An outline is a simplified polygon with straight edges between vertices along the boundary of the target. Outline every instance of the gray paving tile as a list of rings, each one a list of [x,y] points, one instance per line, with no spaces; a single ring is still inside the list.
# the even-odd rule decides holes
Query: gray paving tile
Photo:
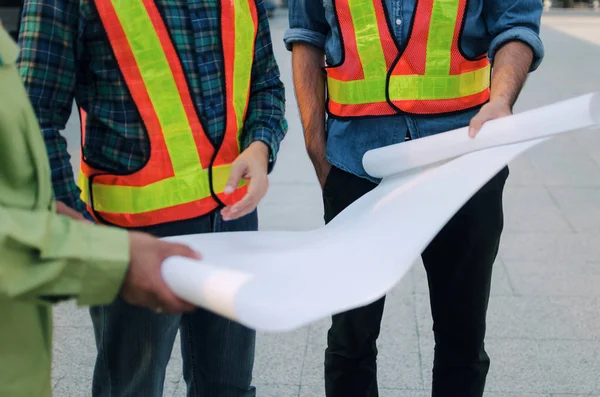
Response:
[[[600,168],[596,162],[584,151],[567,135],[558,136],[532,149],[525,154],[538,172],[546,185],[551,186],[600,186]]]
[[[312,164],[306,152],[302,129],[299,119],[291,117],[288,121],[290,126],[288,134],[282,143],[277,159],[277,162],[272,172],[269,176],[269,181],[272,186],[283,184],[306,185],[314,185],[318,187],[318,181]]]
[[[382,388],[380,391],[380,397],[431,397],[431,391],[417,390],[409,390],[395,389]]]
[[[503,198],[504,202],[505,222],[504,231],[523,231],[527,232],[536,231],[542,231],[547,232],[551,231],[562,232],[568,232],[573,230],[554,201],[548,190],[542,186],[506,186]]]
[[[381,388],[404,389],[418,389],[422,386],[418,344],[418,338],[407,338],[400,342],[387,344],[379,343],[378,348],[379,352],[378,357],[378,374],[379,384]],[[323,369],[324,351],[322,346],[315,344],[309,344],[305,361],[302,379],[302,387],[320,387],[324,384]]]
[[[324,226],[322,193],[318,185],[306,185],[281,184],[270,186],[269,191],[259,206],[258,210],[259,218],[259,226],[260,230],[288,230],[286,231],[315,229]]]
[[[596,129],[588,129],[571,134],[574,140],[579,146],[582,150],[586,152],[596,163],[596,164],[600,165],[600,130]]]
[[[254,371],[254,383],[266,385],[277,384],[296,385],[300,385],[303,361],[305,355],[308,333],[308,328],[304,328],[297,331],[278,334],[267,334],[261,333],[257,335],[256,352]]]
[[[492,275],[492,280],[491,295],[512,295],[513,293],[508,276],[507,276],[506,271],[500,259],[498,259],[494,264]],[[415,293],[420,294],[429,294],[429,288],[427,282],[427,274],[422,263],[419,264],[412,269],[415,289]]]
[[[576,297],[493,297],[490,302],[488,317],[488,338],[501,337],[531,339],[585,339],[600,340],[600,298]]]
[[[168,397],[174,396],[175,397],[186,397],[186,385],[183,379],[177,379],[175,380],[166,378],[164,383],[163,396]],[[181,383],[181,388],[180,386]]]
[[[320,344],[312,343],[308,343],[306,350],[306,354],[304,358],[304,363],[302,371],[302,375],[300,383],[303,388],[308,386],[311,387],[323,387],[324,383],[324,377],[323,373],[324,369],[324,360],[325,344],[319,343]]]
[[[167,366],[165,376],[165,390],[164,395],[168,396],[175,393],[180,383],[183,390],[187,388],[182,376],[183,365],[181,353],[180,336],[179,331],[175,340],[171,354],[170,360]]]
[[[557,393],[571,393],[590,394],[600,390],[600,378],[598,374],[600,367],[598,359],[600,352],[600,346],[597,342],[577,341],[530,341],[508,340],[490,340],[488,344],[491,357],[495,357],[495,369],[491,373],[489,380],[489,390],[497,391]]]
[[[418,337],[417,328],[416,311],[414,299],[414,295],[389,295],[386,299],[381,327],[381,331],[379,339],[380,343],[384,345],[402,343],[407,338]]]
[[[186,387],[187,387],[184,381],[180,381],[176,386],[175,389],[172,394],[173,397],[185,397],[187,396]],[[166,393],[165,396],[168,396]]]
[[[309,328],[309,334],[308,343],[318,345],[324,349],[327,344],[327,333],[331,325],[331,318],[326,318],[313,323]]]
[[[256,385],[257,396],[262,397],[298,397],[300,388],[300,386],[290,385]]]
[[[505,266],[516,295],[552,295],[557,296],[561,295],[578,296],[600,296],[600,263],[568,261],[560,262],[536,262],[506,261]]]
[[[556,135],[551,139],[537,145],[526,152],[526,156],[530,159],[544,157],[549,155],[554,156],[574,156],[582,154],[581,148],[574,139],[572,133],[569,134],[564,134]]]
[[[529,393],[535,393],[547,395],[553,393],[558,394],[562,393],[587,394],[594,393],[600,390],[600,378],[597,374],[600,369],[600,364],[597,358],[600,353],[600,343],[590,341],[529,340],[511,339],[498,339],[488,338],[486,342],[486,348],[491,359],[491,367],[488,375],[486,390],[492,392],[513,393],[519,396]],[[431,387],[431,367],[433,360],[433,344],[421,343],[421,350],[423,358],[423,366],[424,382],[426,386]]]
[[[521,155],[509,163],[509,176],[506,183],[507,187],[516,186],[543,186],[543,181],[536,168],[531,163],[525,155]]]
[[[412,274],[412,270],[417,267],[422,265],[420,260],[415,262],[412,267],[411,271],[410,271],[399,281],[397,285],[388,292],[387,296],[393,298],[400,295],[412,295],[415,291],[414,286],[414,282]]]
[[[64,384],[60,387],[71,387],[70,384],[75,383],[87,383],[88,390],[91,390],[91,381],[96,355],[95,343],[92,329],[88,327],[55,327],[54,331],[53,350],[53,362],[52,375],[54,380],[60,380],[59,384]]]
[[[73,375],[62,379],[57,382],[53,389],[53,397],[87,397],[91,395],[91,376]]]
[[[551,394],[550,397],[592,397],[600,397],[600,394]]]
[[[69,301],[57,305],[53,308],[54,322],[55,326],[89,327],[92,327],[92,324],[88,308],[78,307],[73,301]]]
[[[300,390],[299,397],[325,397],[325,392],[324,385],[318,386],[311,386],[301,385]]]
[[[600,340],[600,317],[596,314],[600,312],[600,298],[576,297],[543,297],[529,296],[523,297],[501,296],[495,296],[490,299],[487,320],[487,327],[486,334],[488,338],[557,339],[571,339]],[[428,298],[425,294],[416,296],[418,321],[421,338],[433,338],[431,312]]]
[[[517,233],[507,232],[502,235],[499,257],[505,262],[514,261],[554,262],[559,263],[596,262],[600,261],[600,252],[599,235],[590,233]]]
[[[484,394],[483,392],[483,397],[550,397],[550,395],[545,393],[544,394],[540,394],[536,393],[535,394],[529,393],[525,393],[525,394],[518,392],[520,393],[503,393],[485,392]]]
[[[431,392],[420,390],[409,390],[397,389],[383,388],[379,387],[379,397],[431,397]],[[300,397],[325,397],[324,388],[322,387],[301,387]]]
[[[392,344],[379,344],[378,365],[378,375],[379,383],[382,388],[399,389],[420,389],[423,383],[420,365],[419,345],[418,338],[408,338],[401,342],[396,342]]]
[[[575,228],[576,231],[583,232],[600,232],[600,189],[592,188],[556,187],[549,187],[550,192],[557,202],[563,214]]]

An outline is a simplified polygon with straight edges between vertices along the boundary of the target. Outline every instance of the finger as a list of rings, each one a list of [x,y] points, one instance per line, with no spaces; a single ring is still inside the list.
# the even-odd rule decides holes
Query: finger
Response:
[[[154,310],[161,305],[160,301],[156,295],[152,293],[145,291],[138,291],[134,292],[130,291],[124,291],[121,296],[124,301],[132,305],[139,307],[143,307]]]
[[[480,112],[476,116],[472,118],[469,127],[468,134],[470,138],[474,138],[479,132],[481,128],[486,120],[486,116],[484,115]]]
[[[223,211],[224,220],[230,220],[242,217],[248,214],[254,210],[266,192],[268,181],[266,178],[252,178],[247,193],[244,198],[230,208],[229,211]]]
[[[247,208],[251,206],[251,202],[252,198],[248,193],[244,198],[234,205],[223,210],[222,214],[223,220],[229,220],[238,219]]]
[[[247,168],[244,162],[240,161],[235,161],[232,166],[230,175],[226,184],[224,191],[225,194],[230,194],[234,192]]]
[[[265,195],[268,188],[268,179],[266,175],[259,174],[259,176],[256,176],[250,180],[247,195],[239,202],[234,205],[232,209],[233,212],[241,212],[248,209],[252,210],[256,207],[264,195]]]
[[[228,220],[232,218],[231,206],[230,206],[223,208],[221,211],[221,215],[223,219],[224,220]]]
[[[162,242],[165,244],[164,255],[165,259],[171,256],[179,256],[188,258],[196,260],[202,260],[202,255],[187,245],[183,244]]]
[[[162,279],[157,288],[156,295],[159,301],[158,305],[164,312],[174,314],[183,312],[187,312],[191,311],[195,309],[194,305],[191,304],[181,299],[174,294]]]

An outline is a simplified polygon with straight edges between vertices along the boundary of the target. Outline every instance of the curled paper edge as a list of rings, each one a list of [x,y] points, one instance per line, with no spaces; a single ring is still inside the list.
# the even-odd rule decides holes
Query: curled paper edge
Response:
[[[368,151],[363,157],[363,166],[368,174],[376,178],[384,178],[422,167],[444,162],[475,151],[548,137],[561,133],[600,124],[600,92],[595,92],[487,122],[475,138],[468,138],[468,126],[457,129]]]

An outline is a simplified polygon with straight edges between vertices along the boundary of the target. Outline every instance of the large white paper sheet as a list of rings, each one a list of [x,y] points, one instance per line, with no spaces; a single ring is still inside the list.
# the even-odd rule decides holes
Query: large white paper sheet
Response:
[[[600,125],[600,93],[594,93],[487,123],[476,139],[468,139],[466,128],[367,152],[362,163],[372,176],[384,178],[378,187],[350,206],[329,224],[316,230],[301,232],[239,232],[171,237],[166,239],[189,244],[203,254],[202,262],[177,257],[166,260],[162,268],[164,280],[181,298],[259,331],[289,331],[324,317],[373,302],[382,296],[400,281],[435,235],[469,198],[494,175],[519,154],[556,134]]]

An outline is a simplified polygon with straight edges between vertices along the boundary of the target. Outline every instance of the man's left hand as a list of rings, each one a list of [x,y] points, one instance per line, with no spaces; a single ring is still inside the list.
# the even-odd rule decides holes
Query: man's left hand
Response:
[[[505,101],[501,99],[495,99],[497,100],[492,100],[483,106],[480,110],[471,120],[468,133],[470,138],[474,138],[479,132],[485,122],[495,119],[511,115],[512,113],[510,105]]]
[[[226,221],[237,219],[242,217],[254,211],[268,190],[268,167],[269,149],[267,145],[259,141],[251,143],[248,148],[241,153],[232,165],[230,176],[225,189],[225,194],[231,194],[238,185],[242,177],[249,182],[247,194],[238,202],[231,206],[224,208],[221,212],[222,217]]]
[[[67,205],[60,201],[56,201],[56,212],[61,215],[67,216],[72,219],[78,221],[89,223],[90,223],[82,214],[71,208],[67,206]]]

